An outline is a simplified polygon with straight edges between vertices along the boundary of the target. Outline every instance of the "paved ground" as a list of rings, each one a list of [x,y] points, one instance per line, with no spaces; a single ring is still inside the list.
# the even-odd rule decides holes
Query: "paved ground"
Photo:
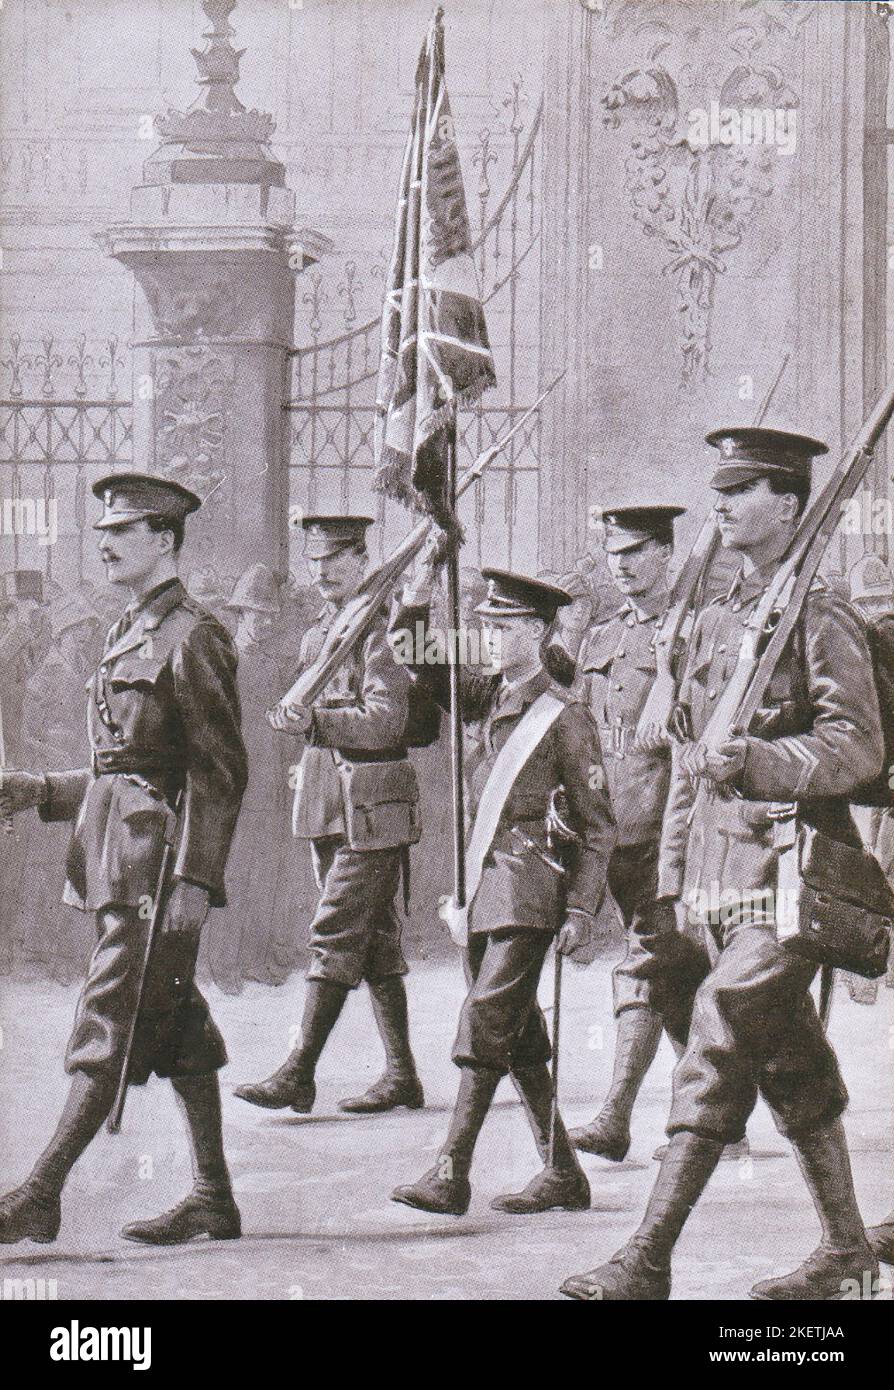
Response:
[[[204,1243],[160,1253],[123,1243],[116,1234],[123,1222],[167,1208],[190,1186],[189,1164],[170,1088],[157,1080],[131,1096],[121,1136],[102,1135],[79,1164],[67,1188],[61,1237],[54,1247],[12,1246],[0,1254],[0,1279],[53,1278],[58,1298],[221,1299],[555,1299],[561,1278],[613,1252],[639,1221],[656,1167],[649,1157],[662,1136],[673,1054],[663,1045],[640,1099],[631,1154],[622,1165],[586,1159],[594,1195],[591,1213],[514,1218],[488,1210],[491,1196],[523,1185],[536,1169],[535,1150],[513,1091],[505,1082],[476,1154],[473,1203],[466,1218],[427,1218],[388,1201],[390,1189],[427,1168],[444,1133],[457,1079],[447,1057],[464,985],[458,967],[432,964],[417,967],[409,979],[414,1036],[429,1103],[427,1110],[368,1119],[339,1116],[336,1100],[361,1089],[378,1073],[380,1060],[367,997],[353,996],[320,1067],[318,1113],[309,1117],[265,1116],[230,1096],[237,1082],[267,1074],[281,1059],[300,1016],[303,985],[297,978],[279,990],[253,986],[237,998],[209,992],[233,1059],[223,1075],[227,1142],[247,1236],[239,1243]],[[751,1122],[752,1162],[722,1164],[686,1230],[675,1263],[675,1299],[741,1299],[755,1278],[793,1266],[816,1242],[816,1220],[791,1154],[761,1107]],[[67,1086],[59,1064],[76,996],[70,987],[4,980],[0,982],[0,1191],[20,1180],[51,1130]],[[878,1219],[894,1205],[892,1118],[894,1107],[894,993],[883,989],[873,1007],[859,1006],[837,989],[831,1030],[853,1098],[847,1120],[859,1196],[868,1221]],[[566,970],[562,1099],[569,1124],[589,1119],[607,1084],[611,1059],[608,968],[601,962],[584,970]]]

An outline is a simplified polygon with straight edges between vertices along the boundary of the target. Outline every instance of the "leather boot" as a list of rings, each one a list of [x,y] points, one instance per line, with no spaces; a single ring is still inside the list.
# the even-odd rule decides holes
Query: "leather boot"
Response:
[[[191,1193],[173,1209],[154,1218],[129,1224],[121,1232],[123,1238],[135,1242],[158,1245],[181,1244],[202,1235],[214,1240],[234,1239],[242,1235],[240,1214],[231,1195],[206,1193],[198,1184]]]
[[[521,1192],[501,1195],[493,1199],[490,1205],[493,1209],[519,1214],[532,1214],[553,1209],[588,1210],[590,1205],[590,1190],[588,1181],[578,1161],[560,1116],[556,1115],[551,1156],[550,1151],[550,1134],[553,1094],[552,1079],[546,1063],[538,1067],[518,1069],[510,1075],[523,1102],[544,1167]]]
[[[424,1211],[440,1214],[462,1215],[467,1211],[471,1198],[469,1175],[475,1144],[501,1078],[501,1073],[488,1069],[463,1066],[461,1070],[460,1086],[447,1140],[434,1167],[426,1172],[415,1184],[397,1187],[392,1194],[392,1200]]]
[[[618,1162],[625,1158],[630,1146],[630,1121],[634,1105],[646,1075],[657,1052],[662,1032],[661,1017],[648,1007],[625,1008],[618,1016],[612,1083],[606,1100],[599,1113],[589,1125],[573,1129],[568,1133],[572,1143],[580,1150]]]
[[[883,1263],[894,1267],[894,1211],[879,1225],[867,1229],[866,1234],[870,1245],[876,1257]]]
[[[327,1040],[342,1010],[347,994],[347,987],[328,980],[309,980],[302,1022],[302,1043],[295,1048],[280,1068],[264,1081],[240,1086],[235,1089],[236,1096],[264,1109],[281,1109],[290,1107],[297,1113],[308,1113],[312,1110],[316,1095],[314,1080],[315,1068]]]
[[[28,1180],[0,1200],[0,1243],[9,1244],[29,1238],[41,1244],[56,1240],[61,1222],[61,1191],[73,1165],[95,1136],[109,1113],[114,1097],[114,1081],[105,1076],[93,1077],[77,1070],[73,1075],[63,1112],[52,1139],[36,1163]]]
[[[672,1136],[662,1164],[642,1223],[627,1245],[604,1264],[586,1273],[572,1276],[560,1287],[562,1294],[580,1300],[633,1301],[663,1301],[669,1298],[671,1289],[671,1253],[685,1222],[713,1173],[723,1148],[722,1143],[683,1131]]]
[[[805,1135],[794,1141],[796,1155],[822,1225],[821,1244],[798,1269],[783,1277],[761,1281],[752,1288],[751,1297],[761,1300],[840,1300],[846,1297],[872,1297],[878,1290],[879,1264],[870,1244],[857,1206],[845,1133],[841,1121],[837,1120],[832,1125]]]
[[[349,1098],[339,1102],[339,1109],[347,1113],[363,1114],[384,1112],[402,1106],[418,1110],[424,1106],[424,1093],[418,1077],[410,1043],[408,1013],[405,987],[402,976],[392,976],[369,984],[375,1017],[386,1055],[386,1071],[362,1096]]]
[[[61,1204],[59,1195],[48,1194],[29,1181],[0,1198],[0,1244],[11,1244],[26,1239],[39,1243],[50,1243],[56,1239],[61,1223]]]

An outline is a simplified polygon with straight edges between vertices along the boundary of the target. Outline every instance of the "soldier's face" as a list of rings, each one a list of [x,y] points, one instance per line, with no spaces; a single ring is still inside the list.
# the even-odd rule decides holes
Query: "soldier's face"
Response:
[[[126,586],[137,589],[154,574],[161,558],[172,551],[172,537],[170,532],[152,532],[145,521],[141,520],[108,528],[99,532],[99,550],[108,581],[113,584]]]
[[[797,499],[791,494],[776,494],[772,492],[766,478],[756,478],[717,492],[714,507],[722,546],[729,549],[746,552],[761,549],[769,543],[786,535],[797,515]]]
[[[339,604],[345,601],[359,585],[365,572],[367,556],[365,552],[349,547],[335,554],[316,559],[309,559],[308,565],[312,581],[324,599],[329,602]]]
[[[620,592],[631,597],[643,597],[665,587],[667,582],[667,574],[671,551],[670,547],[649,539],[627,550],[616,552],[607,552],[607,565],[613,581]]]
[[[488,666],[510,678],[513,671],[527,668],[538,660],[546,626],[540,619],[522,618],[506,618],[502,619],[484,619],[482,623],[482,639]]]

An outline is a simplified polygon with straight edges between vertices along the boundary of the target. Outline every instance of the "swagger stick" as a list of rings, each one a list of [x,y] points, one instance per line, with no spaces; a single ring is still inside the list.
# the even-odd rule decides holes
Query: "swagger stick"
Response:
[[[559,1059],[560,1053],[560,1024],[563,957],[556,944],[554,962],[554,984],[552,1030],[552,1091],[550,1115],[548,1162],[551,1168],[555,1166],[555,1140],[558,1110]]]
[[[174,848],[171,840],[166,839],[156,890],[141,970],[136,1003],[128,1030],[128,1039],[114,1102],[106,1123],[107,1131],[111,1134],[119,1134],[132,1068],[132,1061],[139,1018],[144,1004],[151,960],[160,929],[163,910],[166,906],[165,892],[167,880],[174,853]],[[178,815],[183,796],[179,793],[174,804],[174,815]]]
[[[447,640],[450,699],[451,763],[453,798],[453,830],[455,887],[454,902],[459,909],[466,907],[465,817],[463,739],[459,655],[460,607],[459,580],[459,541],[456,537],[450,544],[447,560],[448,626],[456,640]],[[448,498],[451,509],[455,511],[457,496],[456,435],[456,415],[455,410],[448,430],[447,477]]]

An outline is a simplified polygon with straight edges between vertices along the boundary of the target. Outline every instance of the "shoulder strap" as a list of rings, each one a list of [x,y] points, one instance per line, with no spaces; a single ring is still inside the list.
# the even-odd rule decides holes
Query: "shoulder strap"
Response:
[[[540,695],[528,709],[499,752],[484,787],[466,853],[466,901],[471,904],[481,883],[484,861],[493,843],[501,817],[510,793],[523,767],[564,708],[566,703],[547,691]]]

